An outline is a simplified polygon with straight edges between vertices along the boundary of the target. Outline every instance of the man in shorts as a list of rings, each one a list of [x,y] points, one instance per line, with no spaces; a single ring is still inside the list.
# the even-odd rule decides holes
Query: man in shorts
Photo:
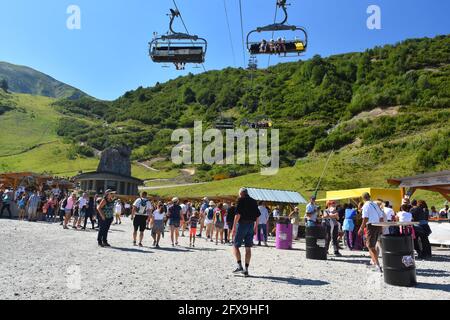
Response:
[[[383,222],[384,214],[379,206],[375,203],[371,201],[370,193],[364,193],[362,197],[364,201],[364,204],[362,208],[362,217],[363,219],[362,224],[358,232],[358,236],[362,236],[366,227],[367,231],[366,245],[368,248],[372,261],[372,265],[378,268],[379,271],[383,273],[382,268],[379,263],[378,254],[376,247],[378,238],[382,232],[382,228],[372,224]]]
[[[251,258],[251,249],[253,245],[253,241],[254,235],[257,231],[257,227],[259,223],[260,212],[256,200],[250,197],[246,188],[242,188],[239,192],[239,198],[236,207],[236,215],[234,221],[232,234],[234,241],[233,251],[238,265],[234,273],[243,273],[246,278],[250,275],[248,271]],[[242,265],[240,248],[244,242],[246,251],[245,258],[245,270]]]
[[[149,223],[152,211],[153,211],[153,207],[151,203],[147,198],[147,192],[142,192],[141,197],[136,200],[133,205],[131,218],[133,221],[134,230],[133,235],[133,245],[136,246],[137,244],[137,234],[139,229],[140,234],[139,243],[139,247],[143,247],[143,240],[145,231],[148,223]]]
[[[197,237],[202,237],[202,233],[205,225],[204,226],[205,220],[205,212],[208,207],[209,199],[205,197],[203,200],[203,201],[200,208],[200,214],[199,218],[200,230],[199,234],[197,234]]]

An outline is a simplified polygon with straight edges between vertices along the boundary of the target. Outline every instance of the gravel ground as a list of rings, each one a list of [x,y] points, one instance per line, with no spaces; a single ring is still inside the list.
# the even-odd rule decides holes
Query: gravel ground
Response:
[[[369,260],[367,253],[342,250],[343,258],[330,257],[328,261],[317,261],[305,260],[305,242],[296,242],[292,251],[275,250],[273,240],[268,248],[255,248],[251,268],[252,277],[244,278],[230,273],[235,266],[230,246],[212,244],[198,238],[197,248],[188,248],[188,238],[181,238],[180,247],[171,248],[168,232],[162,242],[162,249],[150,248],[151,241],[147,233],[144,249],[133,247],[130,240],[132,226],[126,218],[122,225],[113,226],[109,239],[114,248],[106,249],[96,247],[96,232],[88,231],[63,230],[58,224],[35,223],[0,220],[0,299],[211,299],[308,299],[450,299],[450,250],[435,248],[433,261],[417,261],[417,277],[419,284],[414,288],[405,288],[386,285],[380,273],[368,269],[365,265]]]

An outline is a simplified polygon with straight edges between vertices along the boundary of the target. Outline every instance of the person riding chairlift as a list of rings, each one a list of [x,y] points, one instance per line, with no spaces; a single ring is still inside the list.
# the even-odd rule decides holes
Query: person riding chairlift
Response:
[[[260,49],[260,53],[265,53],[269,50],[266,49],[268,49],[268,45],[266,40],[264,38],[260,44],[259,49]]]
[[[283,52],[286,57],[287,52],[286,47],[286,42],[285,38],[283,38],[279,37],[277,41],[277,49],[279,56]]]

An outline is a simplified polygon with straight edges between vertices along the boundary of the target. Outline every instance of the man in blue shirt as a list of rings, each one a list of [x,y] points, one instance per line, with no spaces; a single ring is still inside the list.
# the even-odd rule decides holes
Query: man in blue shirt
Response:
[[[317,221],[317,217],[318,207],[315,202],[316,200],[316,196],[312,196],[310,199],[310,201],[306,207],[306,227],[312,227],[316,226]]]

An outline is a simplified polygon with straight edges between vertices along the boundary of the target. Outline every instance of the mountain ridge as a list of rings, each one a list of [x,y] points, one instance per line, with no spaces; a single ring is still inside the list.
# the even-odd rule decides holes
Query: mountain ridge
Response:
[[[78,89],[72,86],[62,82],[42,72],[27,66],[13,64],[8,62],[0,61],[0,80],[6,80],[9,87],[9,91],[16,93],[21,93],[54,98],[76,100],[85,97],[89,97],[89,95]]]

